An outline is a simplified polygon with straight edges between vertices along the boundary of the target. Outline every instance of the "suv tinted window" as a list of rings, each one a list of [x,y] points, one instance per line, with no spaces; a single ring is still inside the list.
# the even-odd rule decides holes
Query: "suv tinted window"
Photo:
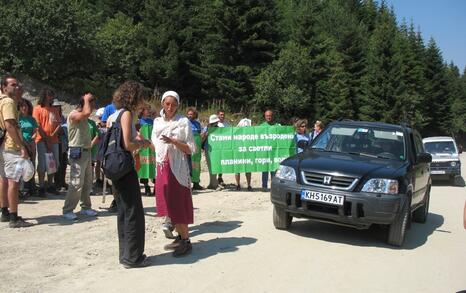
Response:
[[[313,143],[312,148],[317,149],[322,149],[328,151],[366,155],[388,159],[401,160],[405,160],[405,153],[404,136],[403,132],[377,127],[364,127],[348,125],[332,125],[325,130]]]

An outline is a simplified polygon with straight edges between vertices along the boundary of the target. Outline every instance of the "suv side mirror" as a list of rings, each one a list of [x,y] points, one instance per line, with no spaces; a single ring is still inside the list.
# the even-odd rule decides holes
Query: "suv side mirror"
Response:
[[[427,153],[421,153],[417,155],[416,162],[419,163],[428,163],[432,162],[432,158],[431,154]]]

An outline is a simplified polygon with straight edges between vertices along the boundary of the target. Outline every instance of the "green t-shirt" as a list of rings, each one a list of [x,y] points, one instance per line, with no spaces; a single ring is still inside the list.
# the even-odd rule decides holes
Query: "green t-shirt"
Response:
[[[87,122],[88,122],[90,137],[91,137],[91,141],[99,134],[98,129],[96,124],[94,120],[90,119],[88,119]],[[91,149],[91,154],[94,155],[97,153],[97,144],[95,145],[93,145]]]
[[[30,142],[33,140],[32,137],[34,133],[34,132],[38,127],[37,121],[31,116],[24,116],[20,115],[19,120],[19,122],[20,128],[22,132],[23,140],[26,142]]]

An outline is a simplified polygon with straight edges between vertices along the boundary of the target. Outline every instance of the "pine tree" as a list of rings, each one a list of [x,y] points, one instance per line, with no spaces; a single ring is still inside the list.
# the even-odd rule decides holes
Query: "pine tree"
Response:
[[[211,99],[225,99],[232,108],[237,108],[248,103],[253,95],[253,88],[252,81],[266,65],[274,59],[276,52],[278,40],[278,34],[276,26],[277,18],[273,1],[265,1],[249,0],[245,1],[233,0],[224,0],[215,9],[214,29],[207,36],[199,55],[200,66],[195,69],[197,77],[201,77],[203,95]]]
[[[400,58],[396,55],[400,52],[398,51],[395,42],[398,33],[396,25],[396,21],[392,11],[389,11],[382,3],[376,25],[373,33],[370,39],[368,51],[368,68],[366,76],[364,78],[364,84],[363,88],[364,92],[361,102],[360,112],[359,116],[361,120],[391,122],[395,122],[397,116],[394,116],[392,110],[396,102],[397,88],[399,84],[400,65]]]
[[[429,118],[426,128],[426,133],[430,135],[441,135],[449,132],[449,123],[451,120],[450,112],[446,100],[448,94],[447,87],[447,81],[445,67],[441,53],[434,39],[430,39],[426,51],[425,63],[426,65],[426,89],[425,94],[426,100],[425,100],[427,112],[424,115]]]

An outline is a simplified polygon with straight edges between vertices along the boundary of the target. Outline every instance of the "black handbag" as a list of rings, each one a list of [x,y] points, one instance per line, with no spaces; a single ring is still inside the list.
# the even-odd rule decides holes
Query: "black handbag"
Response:
[[[105,134],[103,142],[99,151],[103,159],[102,162],[102,168],[106,177],[112,180],[118,180],[133,170],[135,165],[133,157],[131,153],[122,147],[122,132],[120,120],[122,115],[126,110],[121,110],[116,120]]]

